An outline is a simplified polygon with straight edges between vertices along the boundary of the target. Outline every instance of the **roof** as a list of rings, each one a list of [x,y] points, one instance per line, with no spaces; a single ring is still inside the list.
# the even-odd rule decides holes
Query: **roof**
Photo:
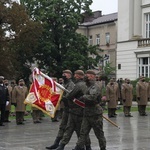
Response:
[[[94,21],[89,22],[85,22],[79,25],[82,26],[90,26],[98,24],[110,22],[115,21],[118,19],[118,13],[111,13],[113,14],[104,15],[95,19],[92,20]]]

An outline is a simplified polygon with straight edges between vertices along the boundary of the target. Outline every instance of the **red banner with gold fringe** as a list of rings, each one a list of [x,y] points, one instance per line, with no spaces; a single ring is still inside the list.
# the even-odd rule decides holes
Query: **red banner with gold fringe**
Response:
[[[60,103],[61,98],[63,93],[63,90],[58,86],[59,84],[51,78],[48,76],[44,74],[37,68],[36,67],[33,71],[33,76],[32,74],[33,80],[32,85],[31,85],[29,93],[24,102],[26,104],[28,104],[41,110],[45,113],[49,115],[49,116],[53,118],[55,115],[55,113]]]

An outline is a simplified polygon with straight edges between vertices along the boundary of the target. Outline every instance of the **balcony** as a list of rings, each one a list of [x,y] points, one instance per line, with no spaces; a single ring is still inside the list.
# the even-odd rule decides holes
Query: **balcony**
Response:
[[[150,38],[144,38],[146,39],[142,39],[138,40],[138,47],[150,47]]]

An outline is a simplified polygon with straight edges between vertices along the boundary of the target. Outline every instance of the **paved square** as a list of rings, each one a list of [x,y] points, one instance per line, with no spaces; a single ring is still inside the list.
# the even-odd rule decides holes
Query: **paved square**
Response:
[[[0,150],[45,150],[45,146],[50,146],[53,142],[56,136],[59,127],[60,121],[58,122],[51,122],[51,119],[48,117],[44,117],[41,124],[34,124],[32,120],[33,119],[26,119],[25,124],[26,125],[16,125],[15,120],[12,120],[11,123],[5,123],[5,126],[0,126]],[[119,113],[116,118],[110,118],[111,120],[120,126],[120,129],[119,129],[108,122],[104,119],[104,129],[105,135],[107,142],[107,150],[150,150],[150,112],[148,112],[148,116],[140,116],[139,117],[138,112],[132,112],[133,117],[124,117],[123,113]],[[93,129],[90,133],[90,136],[92,144],[92,150],[99,150],[98,143],[98,142],[94,134]],[[66,145],[65,150],[71,150],[73,149],[77,140],[75,133],[74,133],[68,145]],[[107,117],[107,113],[103,115]]]

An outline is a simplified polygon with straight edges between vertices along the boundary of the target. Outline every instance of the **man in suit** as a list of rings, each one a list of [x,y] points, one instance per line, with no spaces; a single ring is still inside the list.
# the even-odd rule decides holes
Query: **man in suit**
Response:
[[[0,126],[4,126],[3,122],[4,122],[5,117],[5,113],[6,105],[10,104],[9,103],[9,95],[7,87],[4,85],[3,80],[4,82],[4,77],[2,76],[0,76],[0,107],[1,115],[0,122]]]

